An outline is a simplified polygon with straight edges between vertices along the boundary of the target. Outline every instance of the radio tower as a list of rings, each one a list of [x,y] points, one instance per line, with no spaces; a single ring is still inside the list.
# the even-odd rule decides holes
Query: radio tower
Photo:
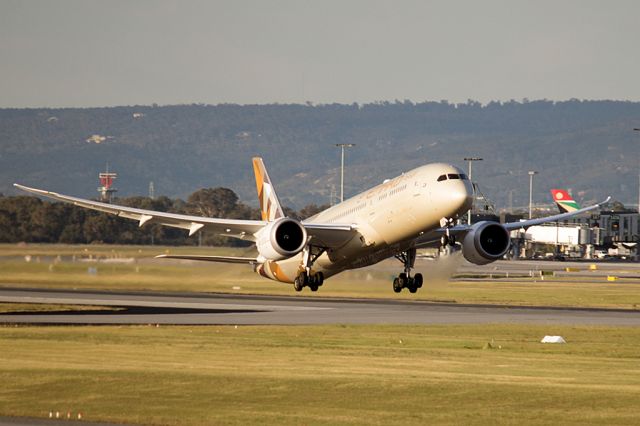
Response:
[[[99,173],[100,186],[97,190],[101,195],[101,200],[104,202],[111,203],[112,199],[112,194],[118,190],[113,187],[113,182],[117,177],[117,173],[109,172],[108,163],[105,172]]]

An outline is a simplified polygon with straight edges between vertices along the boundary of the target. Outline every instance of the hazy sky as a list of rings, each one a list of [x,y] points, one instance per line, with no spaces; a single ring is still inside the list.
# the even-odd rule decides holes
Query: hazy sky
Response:
[[[75,106],[101,106],[143,104],[209,103],[368,102],[379,100],[449,100],[454,102],[520,99],[601,99],[640,100],[640,1],[589,1],[585,0],[487,1],[301,1],[181,1],[0,0],[0,107]]]

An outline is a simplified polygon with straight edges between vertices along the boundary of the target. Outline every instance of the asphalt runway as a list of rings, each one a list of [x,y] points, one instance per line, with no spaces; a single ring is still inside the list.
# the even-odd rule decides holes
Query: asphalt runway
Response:
[[[320,298],[316,297],[186,293],[86,291],[9,288],[0,288],[0,302],[111,306],[120,310],[96,310],[0,314],[0,323],[65,324],[147,324],[222,325],[293,325],[316,324],[472,324],[495,323],[597,325],[622,326],[640,326],[640,310],[528,307],[489,305],[468,305],[399,300]]]

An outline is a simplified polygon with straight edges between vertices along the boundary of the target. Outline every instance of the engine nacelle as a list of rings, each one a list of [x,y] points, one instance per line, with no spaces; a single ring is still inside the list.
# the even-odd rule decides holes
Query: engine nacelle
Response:
[[[507,252],[510,246],[510,237],[509,232],[500,223],[484,221],[473,225],[471,229],[466,235],[462,244],[463,256],[470,262],[477,265],[482,265],[490,263],[503,257]]]
[[[305,228],[299,221],[289,218],[282,218],[270,223],[264,228],[260,232],[257,236],[256,246],[261,257],[267,260],[282,260],[293,256],[302,251],[307,241],[307,233]]]

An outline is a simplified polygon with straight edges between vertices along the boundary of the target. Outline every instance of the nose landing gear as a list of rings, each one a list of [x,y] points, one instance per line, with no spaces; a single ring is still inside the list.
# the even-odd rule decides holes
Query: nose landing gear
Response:
[[[393,279],[393,288],[394,292],[399,293],[401,292],[403,288],[407,288],[412,293],[416,293],[418,289],[422,287],[423,283],[423,277],[421,273],[417,273],[412,278],[411,274],[411,270],[414,267],[416,255],[416,248],[412,248],[395,256],[399,260],[404,264],[404,272],[399,274],[399,276]]]

